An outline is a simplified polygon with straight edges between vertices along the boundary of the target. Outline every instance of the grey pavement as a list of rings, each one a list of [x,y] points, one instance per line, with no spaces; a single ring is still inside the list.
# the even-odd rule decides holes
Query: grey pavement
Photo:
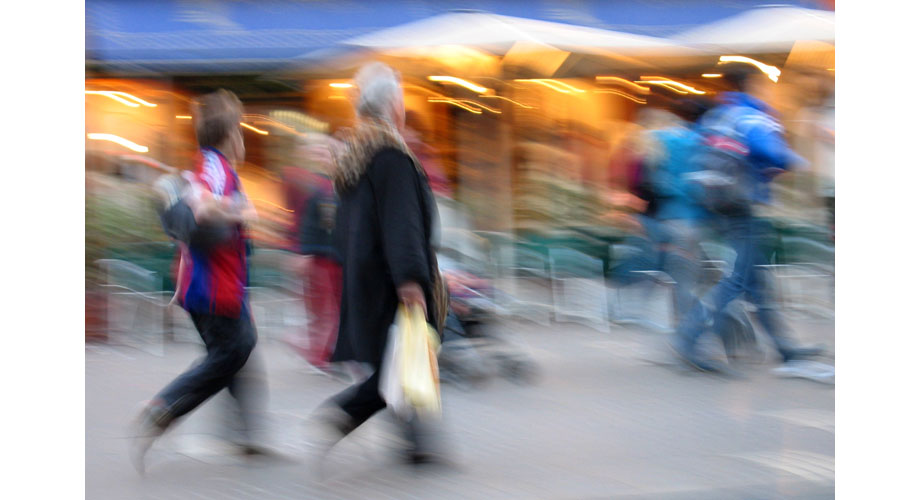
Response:
[[[150,397],[201,355],[201,346],[189,341],[168,343],[162,356],[115,344],[86,346],[86,499],[296,499],[319,498],[378,499],[431,498],[592,499],[596,498],[721,499],[834,498],[834,386],[775,374],[776,360],[744,365],[744,379],[726,379],[690,371],[675,363],[666,350],[666,335],[615,325],[608,334],[566,322],[544,326],[511,321],[500,326],[509,343],[535,360],[540,375],[532,385],[520,385],[500,378],[473,388],[443,386],[443,434],[456,466],[448,469],[417,470],[399,463],[393,425],[384,415],[374,418],[335,448],[323,465],[323,477],[302,457],[303,421],[323,400],[346,387],[343,383],[312,373],[272,335],[263,334],[258,349],[268,371],[270,389],[269,420],[272,443],[297,461],[248,460],[223,453],[219,438],[226,395],[212,399],[163,438],[150,453],[147,476],[139,476],[128,461],[128,424],[140,402]],[[832,354],[822,362],[833,364],[834,320],[797,319],[790,323],[800,340],[828,344]]]

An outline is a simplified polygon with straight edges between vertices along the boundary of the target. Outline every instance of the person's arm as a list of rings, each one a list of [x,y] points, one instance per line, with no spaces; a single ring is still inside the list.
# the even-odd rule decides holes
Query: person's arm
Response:
[[[244,192],[240,191],[239,194],[239,199],[237,202],[237,208],[239,210],[244,224],[249,225],[256,223],[259,218],[258,213],[252,202],[249,199]]]
[[[179,301],[179,297],[184,283],[183,279],[184,279],[186,265],[185,252],[185,248],[183,243],[177,241],[179,252],[180,260],[178,268],[175,286],[176,290],[172,298],[168,304],[168,306],[174,305],[178,305]]]
[[[408,156],[397,150],[391,149],[377,154],[374,162],[370,167],[369,174],[375,196],[386,263],[397,289],[400,300],[406,305],[417,304],[427,313],[425,290],[432,286],[429,265],[429,251],[421,199],[423,187],[415,168]]]
[[[206,186],[196,185],[187,198],[187,202],[192,210],[197,223],[226,224],[239,224],[243,223],[245,219],[241,207],[228,198],[216,199]]]
[[[763,114],[756,114],[742,119],[740,125],[746,128],[746,139],[750,149],[751,156],[762,160],[768,165],[766,173],[775,175],[781,172],[805,163],[804,159],[792,150],[785,139],[783,127],[774,119]]]

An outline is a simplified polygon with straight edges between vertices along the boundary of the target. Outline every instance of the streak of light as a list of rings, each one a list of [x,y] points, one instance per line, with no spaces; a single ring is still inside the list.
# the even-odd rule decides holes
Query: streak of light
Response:
[[[492,90],[487,88],[457,77],[435,75],[427,77],[431,81],[446,83],[452,83],[463,87],[478,93],[486,93]]]
[[[240,122],[240,125],[257,133],[263,135],[269,135],[269,131],[262,130],[243,122]]]
[[[90,133],[86,135],[89,139],[105,141],[116,143],[133,151],[141,153],[145,153],[149,151],[149,148],[135,143],[131,141],[116,135],[103,133]]]

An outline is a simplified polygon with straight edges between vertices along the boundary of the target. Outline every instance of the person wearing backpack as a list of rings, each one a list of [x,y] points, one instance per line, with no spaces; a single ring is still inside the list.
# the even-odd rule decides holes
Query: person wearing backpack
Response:
[[[726,239],[737,254],[732,273],[719,281],[702,300],[697,299],[678,326],[672,346],[680,359],[700,371],[729,373],[731,369],[714,360],[707,359],[698,352],[698,341],[709,323],[715,332],[720,332],[726,319],[725,308],[734,300],[745,294],[757,308],[757,318],[773,341],[784,363],[822,354],[820,348],[799,346],[788,335],[771,303],[764,276],[758,266],[769,264],[768,242],[773,228],[767,220],[758,216],[761,209],[770,202],[770,183],[775,176],[803,162],[789,147],[784,137],[784,129],[775,117],[776,113],[763,101],[756,96],[772,83],[756,67],[736,62],[725,67],[722,78],[732,90],[721,95],[722,103],[702,117],[700,124],[705,146],[697,160],[698,171],[686,177],[697,181],[699,198],[725,230]]]
[[[670,112],[676,117],[673,125],[648,133],[652,146],[643,161],[647,189],[656,202],[656,208],[651,217],[655,219],[657,230],[652,235],[658,250],[659,268],[674,280],[677,317],[682,318],[692,306],[694,298],[693,291],[699,280],[701,252],[700,247],[700,225],[707,217],[707,213],[698,200],[697,187],[687,176],[697,170],[695,159],[703,146],[703,137],[698,130],[697,121],[711,106],[708,100],[696,98],[684,98],[670,102]]]

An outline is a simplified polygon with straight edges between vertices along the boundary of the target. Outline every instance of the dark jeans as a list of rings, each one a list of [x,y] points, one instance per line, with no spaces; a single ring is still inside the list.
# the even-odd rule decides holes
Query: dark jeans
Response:
[[[332,397],[332,402],[337,405],[350,416],[352,420],[351,425],[355,428],[362,424],[378,412],[386,408],[387,404],[379,392],[380,374],[384,354],[382,350],[372,362],[373,373],[362,382],[352,386]],[[386,346],[386,340],[382,343]]]
[[[331,399],[348,415],[352,421],[347,423],[347,429],[342,430],[347,433],[355,429],[380,411],[386,409],[387,405],[379,391],[381,362],[377,362],[372,375],[363,382],[349,388]],[[437,426],[420,418],[416,415],[412,415],[406,419],[398,417],[396,421],[408,442],[408,447],[405,451],[411,455],[419,453],[437,453],[441,445],[438,436]]]
[[[631,284],[647,278],[633,271],[661,271],[669,275],[675,282],[675,296],[676,318],[683,318],[692,306],[695,299],[693,294],[700,277],[700,232],[699,225],[696,221],[679,219],[659,220],[641,215],[639,219],[646,231],[647,238],[631,237],[626,242],[639,250],[632,256],[618,265],[613,272],[615,280],[624,285]]]
[[[355,429],[379,412],[387,408],[387,404],[379,392],[380,374],[384,353],[380,352],[376,359],[372,362],[373,374],[362,382],[352,386],[331,398],[331,402],[339,407],[349,416],[351,421],[346,423],[342,431],[346,434]],[[416,415],[412,415],[406,419],[397,417],[396,421],[409,443],[407,451],[410,457],[414,454],[438,453],[440,446],[438,436],[437,426]]]
[[[369,419],[378,412],[386,408],[386,403],[379,392],[380,368],[379,363],[371,376],[361,383],[353,386],[338,394],[333,399],[352,419],[351,424],[355,427],[359,426]]]
[[[725,309],[727,305],[744,293],[757,308],[757,318],[776,345],[778,350],[785,360],[792,344],[784,334],[782,326],[769,295],[769,290],[762,270],[757,267],[769,263],[770,242],[772,238],[772,227],[768,221],[750,217],[739,217],[728,221],[728,239],[737,255],[732,274],[719,281],[707,294],[708,307],[701,301],[697,299],[688,313],[682,320],[677,331],[678,341],[685,350],[692,353],[699,338],[704,332],[708,320],[712,318],[714,332],[723,332],[723,322],[726,321]]]
[[[700,280],[700,264],[701,254],[699,228],[695,221],[685,220],[667,220],[660,223],[666,239],[660,241],[661,254],[660,258],[661,270],[669,275],[675,282],[674,293],[675,297],[676,315],[678,321],[685,316],[693,305],[695,298],[694,292]]]
[[[158,394],[157,398],[165,404],[167,423],[171,422],[191,411],[226,387],[241,410],[240,414],[244,421],[251,415],[250,408],[253,398],[261,397],[262,377],[247,373],[260,368],[252,366],[244,370],[256,342],[256,332],[245,305],[240,319],[213,315],[192,313],[191,317],[205,345],[207,353],[204,359],[179,376]]]

